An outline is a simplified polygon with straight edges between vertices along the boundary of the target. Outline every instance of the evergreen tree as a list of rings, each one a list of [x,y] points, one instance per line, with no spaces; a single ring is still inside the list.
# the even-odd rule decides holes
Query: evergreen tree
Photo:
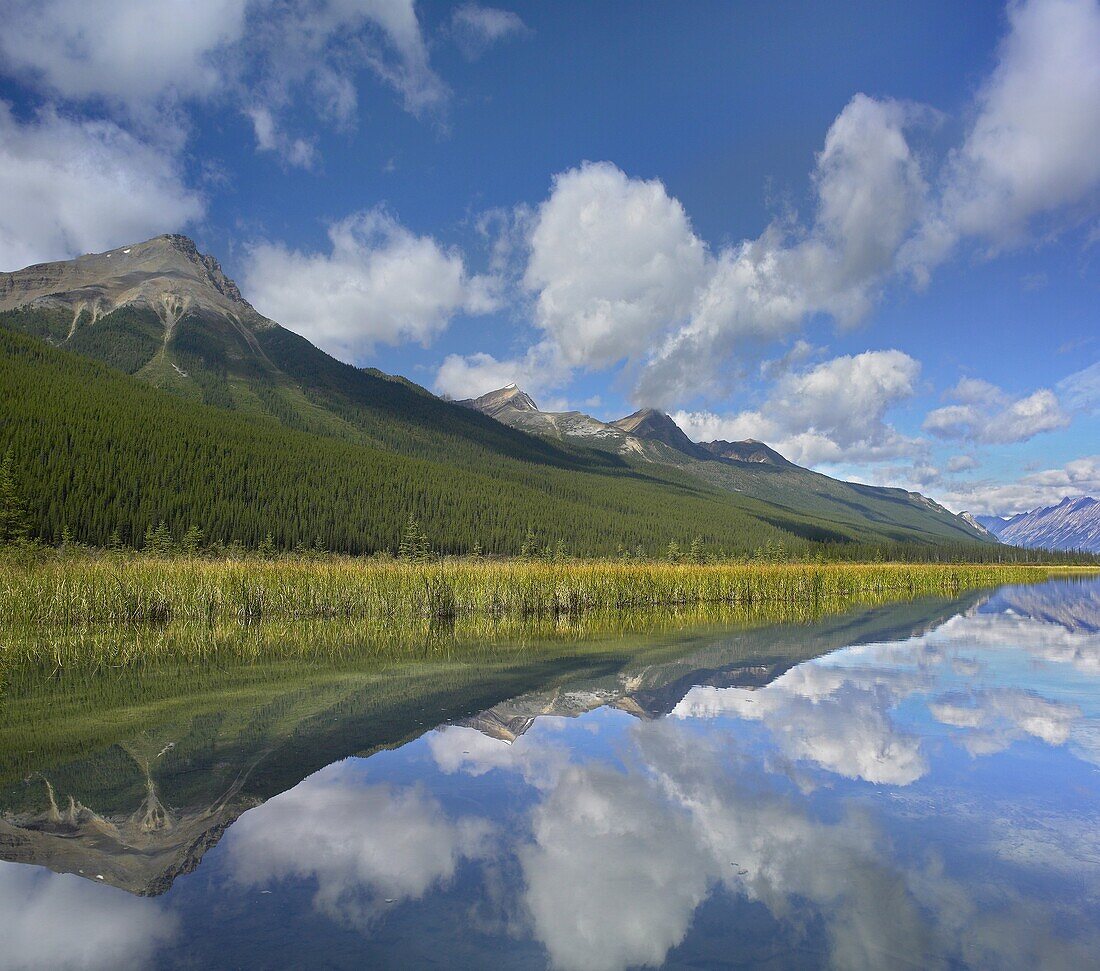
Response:
[[[690,546],[688,555],[691,562],[697,564],[702,564],[705,560],[704,550],[701,537],[697,536],[692,539]]]
[[[268,531],[257,548],[258,553],[265,558],[274,558],[277,552],[276,547],[272,533]]]
[[[528,527],[525,537],[521,546],[520,556],[525,559],[529,559],[533,557],[537,550],[536,540],[534,532],[532,528]]]
[[[418,521],[411,515],[403,531],[399,544],[398,551],[399,558],[416,562],[424,562],[430,557],[431,551],[430,541]]]
[[[0,544],[8,544],[23,541],[28,537],[30,530],[30,522],[26,505],[15,483],[13,466],[14,462],[12,450],[8,449],[0,466]]]
[[[189,556],[193,556],[197,555],[202,546],[203,530],[193,523],[185,533],[181,543],[181,549],[184,554]],[[270,532],[268,535],[270,539]]]
[[[145,550],[155,556],[169,556],[173,551],[173,540],[166,522],[162,520],[156,527],[150,525],[145,532],[143,545]]]
[[[671,563],[679,563],[682,557],[681,551],[678,543],[673,540],[668,543],[665,556],[666,560]]]

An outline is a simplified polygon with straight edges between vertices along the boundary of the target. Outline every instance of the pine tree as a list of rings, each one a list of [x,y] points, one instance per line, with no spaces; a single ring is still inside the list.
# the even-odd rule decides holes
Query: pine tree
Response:
[[[536,540],[534,532],[532,528],[528,527],[525,537],[521,546],[520,556],[525,559],[530,559],[536,554],[537,550]]]
[[[276,553],[276,547],[272,533],[268,531],[260,543],[257,548],[258,553],[263,557],[270,559],[275,557]]]
[[[202,545],[203,531],[197,525],[192,524],[186,532],[181,542],[181,548],[184,555],[193,556],[197,555]]]
[[[0,464],[0,544],[9,544],[25,540],[31,531],[26,505],[14,481],[13,464],[13,453],[9,448]]]
[[[670,541],[666,549],[666,560],[671,563],[676,563],[680,561],[682,557],[681,551],[678,542],[674,541]]]
[[[151,524],[146,530],[144,537],[144,546],[145,550],[155,556],[170,556],[173,550],[173,543],[171,534],[165,521],[162,520],[155,528]]]
[[[399,558],[416,562],[424,562],[430,557],[431,551],[430,542],[426,534],[421,528],[418,521],[411,515],[402,534],[399,544],[398,553]]]
[[[692,539],[688,555],[691,562],[697,564],[702,564],[705,559],[703,546],[701,537],[697,536]]]

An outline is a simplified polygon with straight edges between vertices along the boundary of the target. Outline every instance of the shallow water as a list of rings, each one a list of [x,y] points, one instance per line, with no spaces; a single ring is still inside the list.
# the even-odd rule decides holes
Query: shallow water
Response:
[[[410,658],[369,665],[291,665],[203,672],[147,671],[104,687],[101,674],[9,698],[0,770],[0,966],[592,968],[668,967],[1089,967],[1100,958],[1100,581],[1065,581],[864,609],[807,623],[689,629],[623,641]]]

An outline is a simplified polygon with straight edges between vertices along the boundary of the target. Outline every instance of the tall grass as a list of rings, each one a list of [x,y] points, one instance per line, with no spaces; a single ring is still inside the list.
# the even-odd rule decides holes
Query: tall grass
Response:
[[[543,617],[597,610],[624,610],[718,604],[792,603],[883,594],[900,597],[954,593],[964,589],[1038,580],[1052,574],[1052,568],[984,565],[844,564],[818,565],[778,564],[695,565],[591,561],[560,564],[466,560],[419,564],[345,558],[226,561],[187,559],[80,557],[0,566],[0,624],[73,625],[101,623],[164,624],[171,621],[255,623],[266,619],[352,618],[384,624],[467,617]]]

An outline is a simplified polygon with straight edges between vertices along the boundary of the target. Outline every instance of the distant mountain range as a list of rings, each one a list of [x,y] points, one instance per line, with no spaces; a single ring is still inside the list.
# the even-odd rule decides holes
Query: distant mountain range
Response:
[[[1011,517],[977,516],[976,520],[1004,543],[1021,547],[1066,551],[1070,550],[1100,553],[1100,500],[1086,496],[1077,498],[1067,497],[1054,506],[1040,508]]]
[[[257,544],[268,532],[279,547],[319,542],[331,549],[360,553],[395,547],[404,522],[413,515],[444,551],[516,552],[530,529],[541,544],[564,538],[575,553],[607,553],[640,545],[650,554],[700,535],[708,548],[747,552],[766,544],[971,544],[991,541],[981,529],[920,494],[843,482],[796,466],[759,441],[693,443],[668,416],[648,408],[609,424],[579,412],[546,413],[514,385],[464,405],[446,401],[405,379],[345,364],[254,310],[215,260],[183,235],[168,235],[101,253],[0,274],[0,384],[6,393],[0,448],[13,447],[22,492],[37,499],[35,528],[39,535],[57,536],[65,528],[78,540],[104,544],[116,529],[125,541],[137,541],[146,528],[164,519],[177,535],[194,523],[211,539]]]
[[[989,540],[993,537],[970,516],[954,514],[920,493],[840,481],[794,464],[762,442],[754,440],[693,443],[669,415],[648,407],[616,421],[604,422],[578,411],[542,412],[531,396],[514,384],[458,403],[490,416],[511,427],[564,442],[604,450],[637,461],[676,468],[721,489],[766,500],[777,505],[815,516],[821,524],[820,538],[825,538],[829,524],[856,528],[869,522],[886,531],[904,528],[934,528],[946,537]]]

